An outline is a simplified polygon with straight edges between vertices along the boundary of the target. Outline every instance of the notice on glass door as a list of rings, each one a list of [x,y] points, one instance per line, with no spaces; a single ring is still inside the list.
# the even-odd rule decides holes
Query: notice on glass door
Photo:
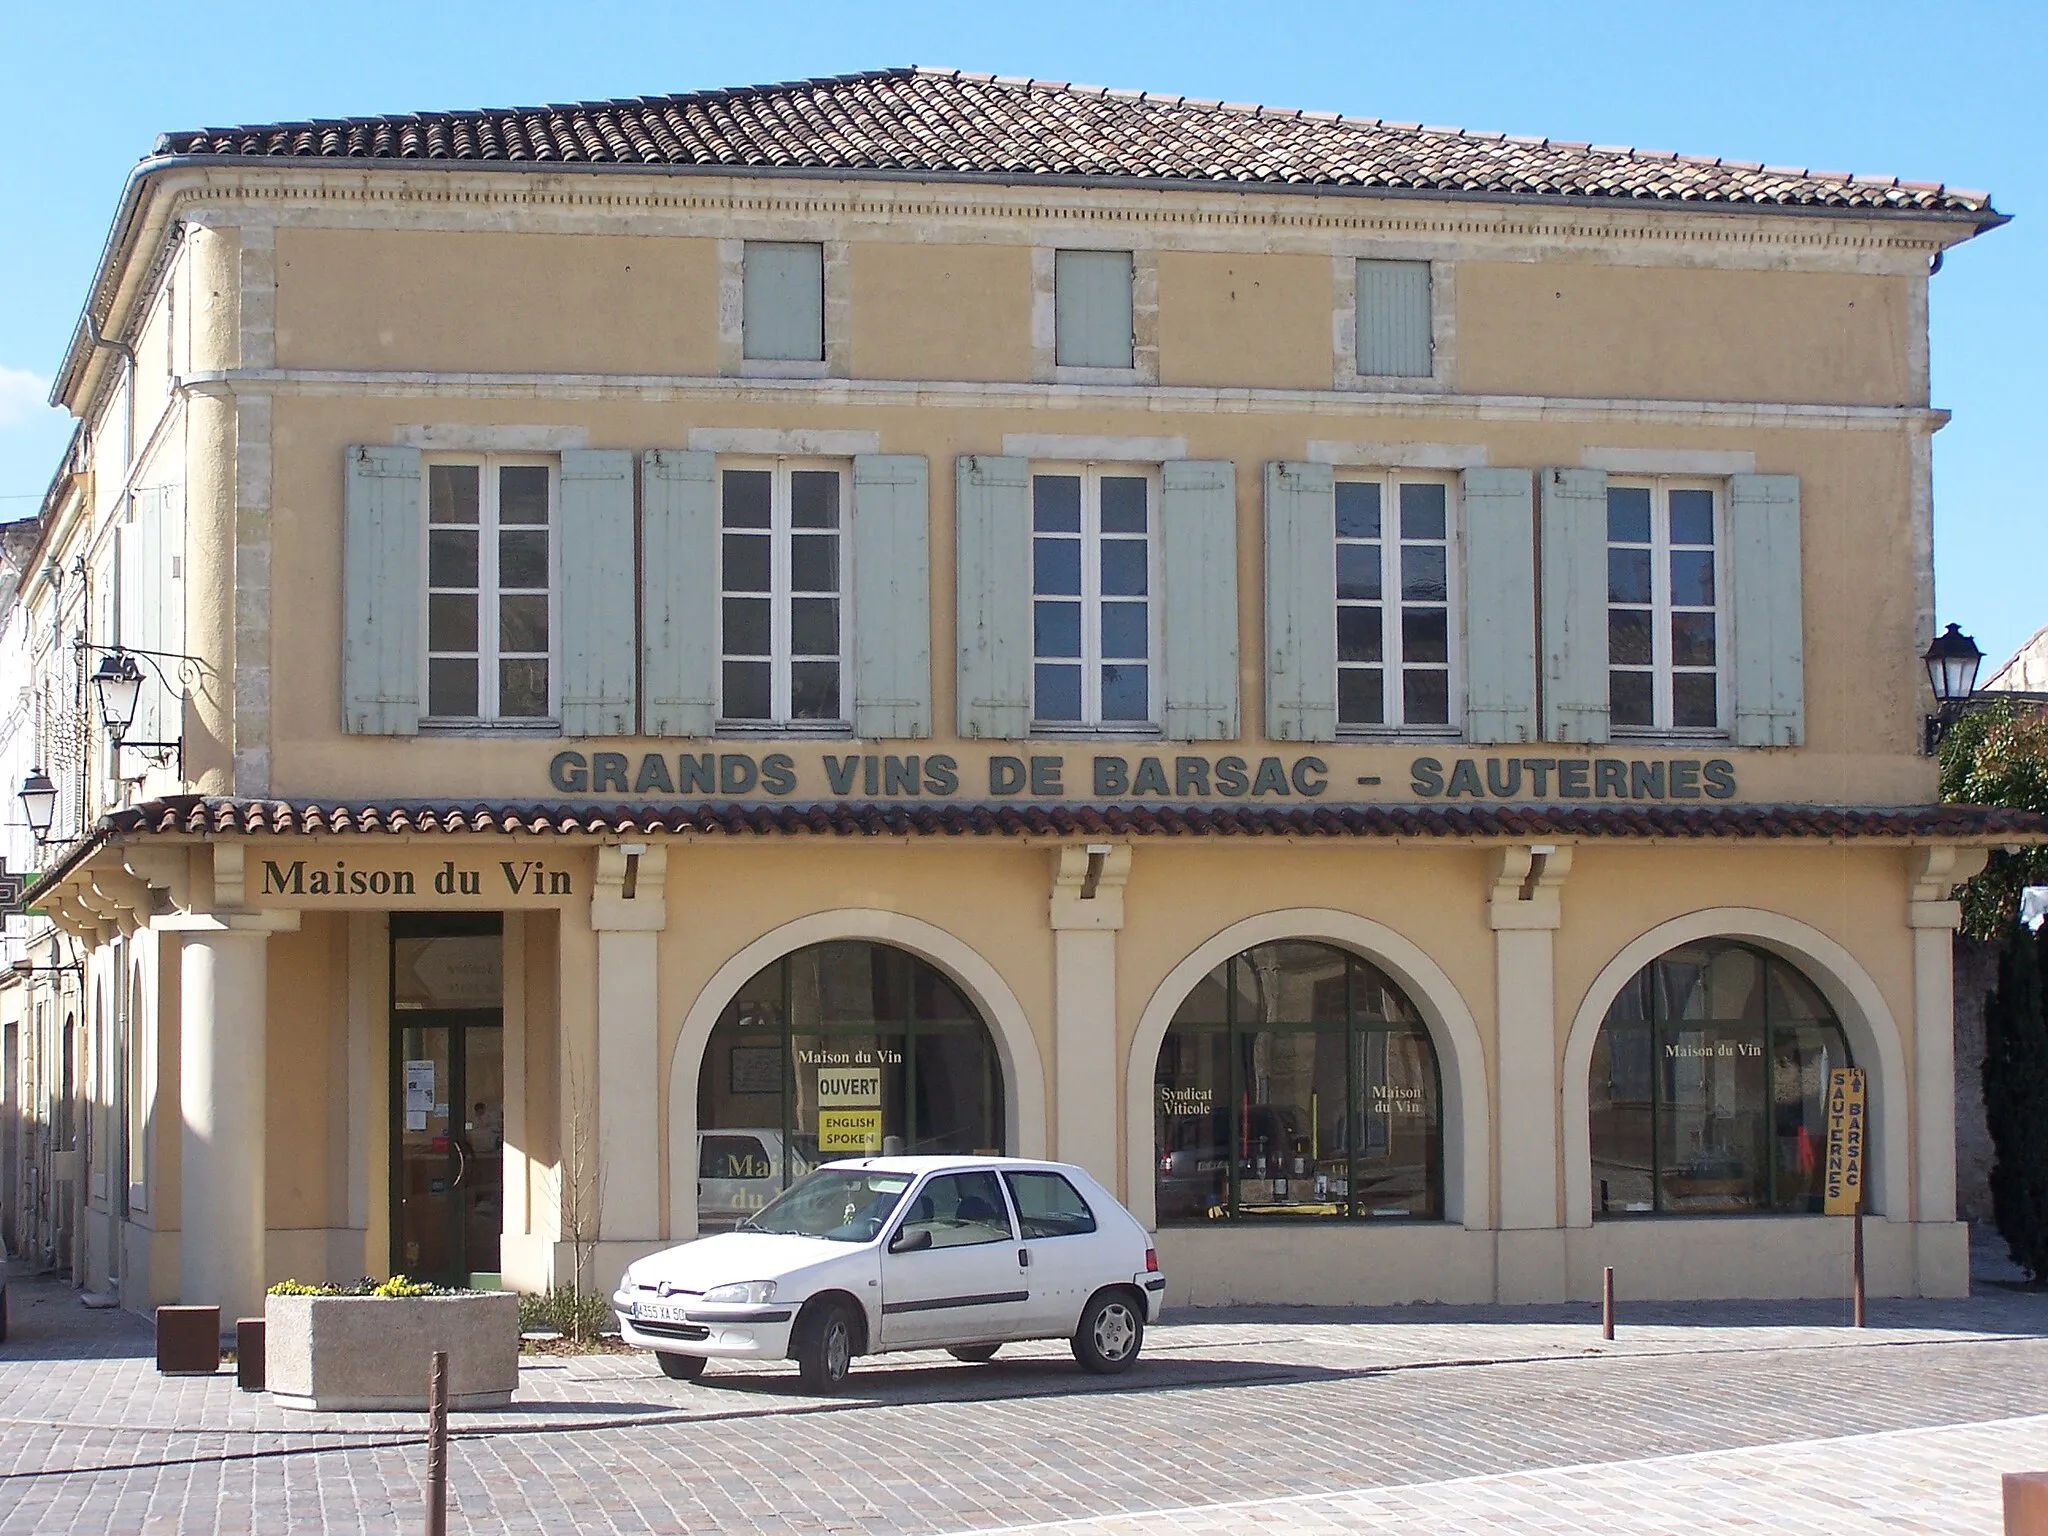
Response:
[[[428,1117],[435,1107],[437,1065],[434,1060],[407,1060],[404,1065],[404,1100],[405,1130],[413,1132],[426,1130]]]
[[[816,1101],[819,1107],[818,1143],[821,1156],[880,1152],[882,1136],[881,1073],[878,1067],[864,1066],[824,1067],[818,1071]]]

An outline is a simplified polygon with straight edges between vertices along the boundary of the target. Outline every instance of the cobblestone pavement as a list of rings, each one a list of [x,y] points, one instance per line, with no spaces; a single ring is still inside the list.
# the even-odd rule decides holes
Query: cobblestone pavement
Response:
[[[1014,1346],[985,1368],[926,1354],[863,1363],[842,1399],[802,1397],[789,1368],[716,1368],[699,1384],[669,1383],[636,1354],[532,1361],[510,1409],[457,1416],[451,1529],[525,1532],[944,1533],[1041,1529],[1097,1536],[1230,1531],[1701,1530],[1997,1531],[1997,1470],[2048,1466],[2048,1296],[1991,1286],[1968,1302],[1873,1302],[1872,1328],[1855,1334],[1836,1303],[1629,1306],[1610,1345],[1589,1307],[1183,1312],[1152,1331],[1138,1371],[1109,1381],[1080,1376],[1061,1345]],[[162,1379],[152,1371],[147,1324],[122,1314],[84,1311],[71,1291],[16,1277],[13,1338],[0,1352],[0,1536],[29,1531],[386,1531],[418,1528],[424,1458],[421,1415],[303,1415],[236,1391],[231,1377]]]

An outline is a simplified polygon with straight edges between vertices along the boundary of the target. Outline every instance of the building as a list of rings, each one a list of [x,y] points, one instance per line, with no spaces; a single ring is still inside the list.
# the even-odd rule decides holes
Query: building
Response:
[[[634,1255],[738,1217],[818,1159],[897,1147],[1051,1153],[1089,1167],[1155,1226],[1174,1301],[1542,1300],[1595,1295],[1604,1264],[1633,1296],[1836,1294],[1847,1283],[1848,1223],[1816,1215],[1825,1072],[1853,1060],[1871,1079],[1870,1274],[1879,1294],[1961,1294],[1969,1280],[1955,1204],[1949,893],[1991,846],[2041,835],[2035,817],[1935,805],[1920,654],[1933,629],[1926,284],[1944,249],[2003,222],[1984,195],[1944,187],[933,71],[908,70],[657,100],[171,134],[130,178],[55,393],[84,423],[19,597],[50,712],[37,739],[58,796],[32,905],[52,926],[11,1015],[66,1021],[84,1281],[137,1308],[173,1297],[249,1309],[266,1282],[392,1271],[529,1286],[609,1282]],[[120,745],[82,704],[103,669],[140,702]]]

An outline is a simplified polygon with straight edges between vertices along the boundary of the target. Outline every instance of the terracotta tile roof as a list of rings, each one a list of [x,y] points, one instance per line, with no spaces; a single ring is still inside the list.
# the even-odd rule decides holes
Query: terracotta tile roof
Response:
[[[1479,195],[1966,214],[1997,222],[1988,194],[1931,183],[1421,125],[938,69],[906,68],[663,97],[500,110],[486,109],[211,129],[162,136],[157,155],[506,164],[548,168],[592,166],[729,168],[737,172],[845,171],[937,177],[1086,178]]]

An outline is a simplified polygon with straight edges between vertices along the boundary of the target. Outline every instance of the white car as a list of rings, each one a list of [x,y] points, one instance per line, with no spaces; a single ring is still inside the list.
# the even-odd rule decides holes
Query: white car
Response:
[[[1006,1341],[1067,1337],[1081,1366],[1101,1374],[1126,1370],[1139,1358],[1145,1326],[1158,1317],[1166,1282],[1145,1229],[1091,1177],[1074,1166],[1013,1158],[904,1156],[831,1163],[809,1174],[731,1233],[699,1239],[638,1260],[628,1268],[613,1299],[625,1341],[654,1351],[665,1375],[678,1380],[696,1379],[710,1359],[796,1360],[807,1389],[830,1392],[843,1382],[855,1355],[942,1347],[964,1362],[986,1363]]]

